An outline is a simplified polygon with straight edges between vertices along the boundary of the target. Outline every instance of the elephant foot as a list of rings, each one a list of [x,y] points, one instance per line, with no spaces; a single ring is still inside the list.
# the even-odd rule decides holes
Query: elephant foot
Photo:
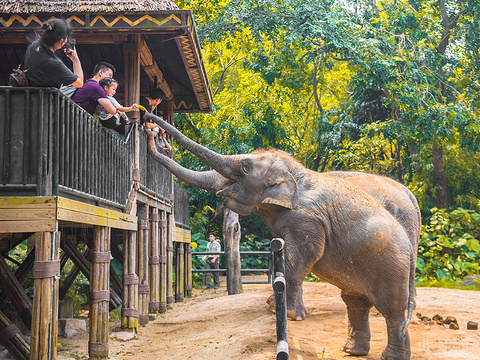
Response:
[[[302,321],[307,317],[304,315],[300,314],[300,315],[295,312],[296,311],[291,310],[287,310],[287,318],[294,321]]]
[[[352,340],[347,340],[347,342],[343,345],[342,350],[343,351],[351,355],[356,356],[364,356],[368,354],[370,349],[369,343],[360,342],[356,342]]]
[[[290,320],[295,320],[295,311],[291,310],[287,310],[287,318],[292,319]]]
[[[383,351],[382,356],[382,360],[409,360],[411,356],[411,355],[409,350],[405,351],[406,350],[400,351],[396,351],[388,347]]]

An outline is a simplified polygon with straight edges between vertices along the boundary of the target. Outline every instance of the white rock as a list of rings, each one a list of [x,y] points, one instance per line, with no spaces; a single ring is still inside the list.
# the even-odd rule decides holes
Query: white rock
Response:
[[[70,319],[59,319],[58,334],[62,337],[69,338],[75,335],[79,332],[82,331],[86,332],[86,321],[83,319],[68,318]]]

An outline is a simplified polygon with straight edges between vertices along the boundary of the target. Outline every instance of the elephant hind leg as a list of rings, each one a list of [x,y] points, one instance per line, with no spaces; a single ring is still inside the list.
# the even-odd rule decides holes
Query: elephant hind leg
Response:
[[[388,343],[386,348],[382,354],[382,360],[406,360],[410,359],[411,354],[410,345],[410,341],[408,331],[407,331],[404,340],[400,334],[400,330],[405,320],[405,310],[400,310],[396,311],[392,311],[386,314],[385,315],[387,326],[388,339]]]
[[[343,345],[342,350],[352,355],[359,356],[367,355],[370,349],[370,339],[369,316],[369,312],[372,306],[371,302],[365,296],[357,296],[347,295],[342,292],[341,296],[347,307],[348,325],[348,334],[346,343]]]

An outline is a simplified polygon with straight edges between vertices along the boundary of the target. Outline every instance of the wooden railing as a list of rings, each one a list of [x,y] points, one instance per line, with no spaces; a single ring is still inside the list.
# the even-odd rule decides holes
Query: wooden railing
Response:
[[[185,229],[189,229],[189,221],[190,217],[189,210],[189,193],[177,183],[174,183],[174,195],[175,199],[174,203],[175,223],[179,226]]]
[[[109,206],[124,211],[133,183],[134,136],[127,137],[127,141],[122,140],[112,131],[101,126],[98,121],[54,88],[19,87],[0,87],[0,170],[0,196],[45,196],[60,195],[101,206]],[[140,133],[139,139],[140,153],[140,188],[155,197],[169,202],[172,189],[172,175],[147,153],[147,139],[144,133]],[[188,193],[179,186],[175,203],[176,216],[182,227],[188,227]]]

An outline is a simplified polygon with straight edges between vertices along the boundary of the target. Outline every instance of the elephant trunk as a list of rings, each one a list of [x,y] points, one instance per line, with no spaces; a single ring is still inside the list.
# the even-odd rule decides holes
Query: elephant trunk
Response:
[[[146,111],[144,117],[147,120],[152,120],[164,129],[174,137],[178,143],[198,157],[198,158],[221,174],[226,177],[231,178],[234,170],[230,162],[226,156],[217,153],[193,141],[184,135],[173,126],[169,124],[164,120]]]
[[[183,167],[168,157],[159,153],[156,147],[153,134],[151,132],[147,132],[148,140],[148,150],[155,160],[165,167],[178,178],[186,183],[195,187],[209,191],[216,192],[231,182],[215,171],[208,171],[202,172],[189,170]]]

